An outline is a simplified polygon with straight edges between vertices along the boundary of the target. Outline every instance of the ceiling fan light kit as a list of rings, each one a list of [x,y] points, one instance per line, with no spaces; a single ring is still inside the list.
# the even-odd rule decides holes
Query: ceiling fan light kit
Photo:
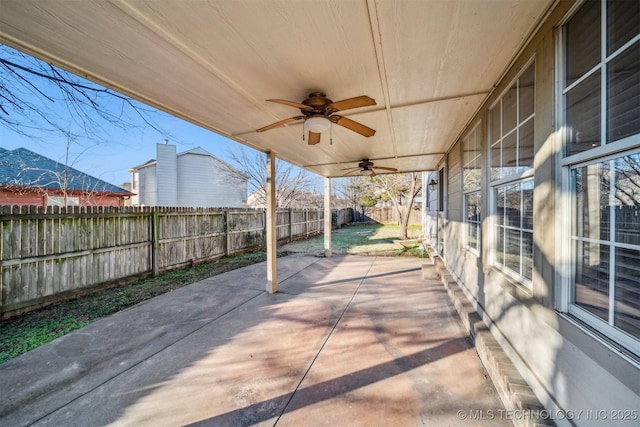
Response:
[[[332,122],[361,135],[367,137],[373,136],[376,131],[360,123],[339,115],[333,115],[337,112],[360,107],[376,105],[375,100],[367,96],[360,96],[335,102],[328,98],[321,92],[312,92],[308,97],[300,103],[281,99],[268,99],[267,101],[285,105],[300,109],[302,116],[296,116],[273,123],[256,130],[258,132],[262,132],[288,124],[300,120],[304,120],[303,128],[305,132],[309,132],[308,145],[314,145],[320,142],[320,134],[330,128]]]
[[[309,117],[305,120],[304,125],[304,130],[310,132],[321,133],[329,129],[331,125],[331,121],[327,117],[319,115],[316,115]]]

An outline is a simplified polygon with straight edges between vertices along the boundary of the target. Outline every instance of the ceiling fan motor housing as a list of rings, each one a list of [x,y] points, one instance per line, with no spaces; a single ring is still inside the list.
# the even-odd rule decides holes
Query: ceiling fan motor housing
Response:
[[[369,170],[374,166],[373,162],[372,162],[367,159],[363,159],[358,165],[359,168]]]
[[[321,115],[327,116],[334,112],[327,107],[334,102],[327,98],[325,93],[320,92],[314,92],[309,94],[308,98],[301,102],[303,104],[313,108],[313,111],[305,110],[300,110],[306,116]]]

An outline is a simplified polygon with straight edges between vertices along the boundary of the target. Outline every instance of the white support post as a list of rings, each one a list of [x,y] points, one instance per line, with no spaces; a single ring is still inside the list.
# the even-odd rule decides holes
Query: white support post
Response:
[[[331,198],[331,178],[325,177],[324,194],[324,248],[325,256],[328,257],[332,256],[332,243],[331,239],[332,223]]]
[[[276,157],[274,152],[267,152],[267,159],[266,207],[266,241],[267,263],[267,278],[266,291],[271,294],[278,292],[277,271],[277,255],[276,213],[276,192],[275,183],[276,169],[275,165],[276,161]]]

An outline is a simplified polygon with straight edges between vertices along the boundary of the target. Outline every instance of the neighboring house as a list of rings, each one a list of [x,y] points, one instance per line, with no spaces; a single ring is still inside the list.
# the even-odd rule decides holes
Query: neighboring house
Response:
[[[131,191],[135,193],[130,204],[136,206],[208,207],[245,207],[247,200],[247,184],[248,178],[241,172],[201,148],[197,148],[176,154],[176,146],[165,143],[157,145],[157,158],[129,169],[132,178]]]
[[[22,148],[11,150],[0,148],[0,205],[72,206],[120,206],[130,197],[131,193],[117,186],[104,181],[26,149]]]

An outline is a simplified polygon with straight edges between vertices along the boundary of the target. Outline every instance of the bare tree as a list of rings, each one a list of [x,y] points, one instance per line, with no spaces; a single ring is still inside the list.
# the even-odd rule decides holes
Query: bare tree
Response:
[[[342,178],[342,186],[337,186],[337,190],[342,199],[346,200],[349,206],[355,211],[359,211],[362,215],[366,215],[366,210],[376,205],[379,199],[379,198],[375,193],[375,188],[372,182],[368,177],[358,176],[352,176],[354,177]]]
[[[166,116],[162,113],[116,92],[93,83],[4,45],[0,45],[0,125],[19,135],[38,139],[49,136],[62,136],[70,138],[78,143],[82,140],[100,143],[109,139],[110,129],[117,128],[129,131],[133,128],[151,128],[163,135],[166,134],[156,120]]]
[[[312,179],[309,173],[288,163],[277,159],[276,164],[276,207],[283,208],[317,207],[321,196],[314,191]],[[238,151],[230,152],[229,157],[234,167],[226,169],[228,174],[236,177],[240,175],[248,177],[247,187],[250,195],[253,195],[255,206],[266,206],[267,160],[265,154],[258,151],[251,153],[240,147]]]
[[[410,214],[415,198],[421,191],[421,184],[420,173],[392,174],[378,175],[370,179],[372,186],[378,189],[380,193],[385,195],[381,199],[390,201],[398,212],[400,229],[399,234],[399,239],[407,239],[408,235],[407,231]]]

